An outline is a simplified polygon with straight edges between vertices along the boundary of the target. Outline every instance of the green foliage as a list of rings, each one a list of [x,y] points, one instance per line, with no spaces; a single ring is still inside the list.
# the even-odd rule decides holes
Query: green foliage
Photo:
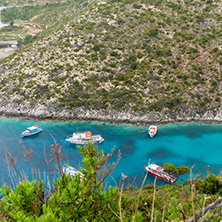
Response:
[[[15,19],[28,20],[34,16],[43,12],[46,8],[50,8],[52,11],[54,7],[58,7],[60,5],[58,4],[45,4],[43,5],[28,6],[20,7],[13,7],[7,8],[2,10],[1,14],[1,18],[3,23],[8,23]]]
[[[95,43],[93,47],[93,50],[96,51],[100,51],[101,46],[99,45],[101,44]]]
[[[182,165],[178,167],[176,167],[172,164],[164,164],[164,169],[170,172],[172,172],[178,175],[180,175],[190,172],[190,168]]]
[[[142,5],[134,3],[133,6],[133,8],[138,9],[142,8]]]
[[[116,51],[112,51],[110,54],[110,56],[117,57],[118,55],[118,53]]]
[[[190,172],[190,168],[186,166],[181,165],[181,166],[176,167],[177,171],[179,175],[182,175],[186,173]]]
[[[164,164],[163,168],[168,171],[170,172],[177,173],[176,167],[172,164]]]
[[[153,37],[157,37],[159,32],[158,28],[152,28],[154,29],[150,29],[148,33],[149,36]]]
[[[27,35],[24,39],[20,39],[19,37],[18,41],[18,45],[20,46],[25,45],[29,43],[31,43],[37,38],[30,35]]]
[[[0,189],[0,193],[5,197],[1,200],[1,204],[2,204],[4,209],[10,211],[10,216],[15,220],[20,221],[24,221],[28,219],[30,220],[28,221],[35,221],[34,219],[39,217],[42,213],[42,209],[44,201],[43,183],[40,180],[39,182],[35,181],[32,183],[28,181],[23,181],[25,182],[20,182],[16,187],[14,191],[9,188],[9,187],[5,185]]]
[[[199,191],[201,192],[201,193],[214,195],[217,194],[220,196],[222,192],[221,193],[222,189],[222,183],[215,175],[211,174],[210,175],[199,182],[197,186]]]

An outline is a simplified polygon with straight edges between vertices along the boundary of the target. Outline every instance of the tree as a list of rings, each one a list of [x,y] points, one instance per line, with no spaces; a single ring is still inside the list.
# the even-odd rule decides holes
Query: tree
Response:
[[[13,29],[14,26],[14,20],[11,20],[10,25]]]

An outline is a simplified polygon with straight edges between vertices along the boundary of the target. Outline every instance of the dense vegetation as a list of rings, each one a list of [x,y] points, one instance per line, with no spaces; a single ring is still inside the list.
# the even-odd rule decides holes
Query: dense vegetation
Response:
[[[190,171],[190,168],[182,165],[177,167],[176,167],[172,164],[164,164],[163,168],[167,171],[174,173],[174,174],[179,176],[180,175],[181,175]]]
[[[14,20],[16,19],[20,19],[25,21],[30,19],[35,16],[40,14],[41,13],[45,13],[45,10],[55,10],[56,8],[57,7],[61,5],[59,3],[55,3],[55,4],[36,5],[35,6],[31,5],[32,6],[16,7],[12,7],[3,9],[1,13],[1,19],[2,23],[9,23]]]
[[[124,0],[120,1],[108,0],[101,3],[94,2],[84,7],[79,7],[75,14],[69,15],[69,22],[59,22],[56,27],[44,32],[37,41],[23,49],[15,55],[4,60],[3,73],[0,77],[1,81],[0,91],[3,95],[7,95],[18,104],[22,102],[29,103],[35,101],[46,106],[59,107],[70,109],[77,107],[84,107],[88,109],[109,109],[148,112],[152,110],[166,112],[170,112],[190,108],[201,110],[216,110],[222,105],[219,91],[221,87],[221,14],[219,13],[220,1],[205,1],[199,0],[194,2],[190,0],[174,2],[146,0]]]
[[[201,214],[202,220],[208,221],[209,217],[212,221],[217,221],[222,218],[217,215],[214,220],[212,218],[219,212],[222,205],[220,205],[221,199],[217,197],[222,195],[222,183],[220,177],[210,174],[205,179],[200,177],[197,181],[193,180],[188,181],[181,185],[175,184],[158,187],[154,184],[136,189],[132,186],[127,189],[124,188],[124,181],[127,177],[122,174],[122,182],[119,187],[103,187],[103,182],[115,167],[119,160],[121,154],[118,154],[116,162],[111,163],[110,158],[114,155],[114,150],[109,154],[104,155],[103,151],[90,144],[83,147],[78,147],[83,163],[81,170],[85,177],[82,181],[78,174],[73,177],[63,174],[62,167],[61,149],[57,143],[51,146],[53,160],[57,163],[58,177],[48,186],[43,181],[39,179],[37,171],[33,167],[31,163],[31,154],[23,147],[26,157],[30,162],[33,172],[36,176],[36,180],[32,182],[28,181],[25,176],[18,172],[14,161],[7,148],[5,148],[9,155],[9,164],[18,174],[11,179],[19,178],[21,180],[14,189],[4,184],[0,191],[2,197],[0,201],[0,213],[2,217],[11,221],[138,221],[182,221],[187,220],[196,214],[198,220],[198,213],[205,209],[211,203],[216,200],[219,202],[207,212]],[[47,160],[47,166],[52,161]]]
[[[29,2],[23,6],[18,4],[11,4],[14,6],[5,8],[1,11],[1,22],[5,24],[9,24],[11,29],[4,30],[4,28],[0,31],[4,33],[2,35],[0,32],[0,40],[12,40],[17,39],[20,46],[31,42],[34,40],[30,37],[36,36],[44,32],[49,32],[49,27],[53,26],[53,30],[58,25],[62,23],[68,22],[71,16],[76,13],[80,8],[84,8],[90,1],[86,0],[81,1],[79,0],[71,0],[69,1],[48,1],[42,2],[37,1]]]
[[[19,6],[28,5],[43,4],[50,3],[61,2],[61,0],[0,0],[0,6]]]
[[[17,7],[16,6],[3,9],[1,13],[1,19],[3,23],[10,23],[11,21],[18,20],[24,21],[25,23],[38,25],[38,27],[44,30],[45,29],[51,26],[56,24],[57,22],[62,20],[63,24],[79,7],[83,7],[86,6],[88,1],[72,0],[70,1],[54,2],[50,3],[40,4],[34,4]]]

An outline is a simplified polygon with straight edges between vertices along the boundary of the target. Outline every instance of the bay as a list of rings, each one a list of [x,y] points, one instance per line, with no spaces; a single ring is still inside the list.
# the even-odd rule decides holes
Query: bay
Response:
[[[31,160],[34,168],[38,169],[41,179],[45,179],[50,174],[45,159],[49,161],[51,153],[50,149],[52,144],[57,143],[61,146],[63,161],[79,169],[81,168],[82,160],[75,145],[69,143],[64,140],[71,136],[74,131],[86,131],[90,130],[93,134],[100,134],[105,140],[103,143],[98,145],[99,149],[103,150],[106,154],[112,151],[112,147],[116,148],[112,157],[109,161],[111,163],[116,160],[119,148],[121,152],[121,158],[116,168],[104,182],[105,186],[112,185],[112,186],[119,185],[121,181],[121,172],[128,176],[125,181],[125,185],[132,185],[136,187],[140,187],[145,174],[144,166],[148,163],[149,160],[161,166],[165,163],[170,163],[176,166],[184,165],[192,168],[192,176],[196,178],[200,171],[203,176],[207,176],[207,170],[214,174],[218,175],[222,168],[222,163],[221,159],[222,155],[222,124],[186,123],[159,125],[157,135],[153,138],[149,138],[147,132],[149,126],[141,126],[122,124],[116,124],[95,122],[61,121],[50,121],[32,120],[12,118],[0,118],[0,140],[12,155],[16,163],[19,172],[25,172],[29,180],[33,180],[30,164],[24,156],[22,146],[26,147],[27,150],[32,152]],[[0,153],[1,157],[0,186],[4,183],[10,184],[10,180],[6,160],[6,152],[1,144]],[[43,132],[33,136],[25,138],[21,138],[21,132],[30,126],[36,124],[43,128]],[[58,176],[58,172],[54,167],[53,161],[50,164],[52,174],[54,178]],[[180,176],[177,182],[181,183],[190,178],[189,174]],[[145,184],[153,184],[154,180],[154,176],[148,175]],[[165,185],[165,181],[157,180],[157,185]]]

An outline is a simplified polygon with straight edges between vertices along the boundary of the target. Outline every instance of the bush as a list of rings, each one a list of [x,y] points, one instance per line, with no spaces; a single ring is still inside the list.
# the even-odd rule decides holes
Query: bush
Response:
[[[217,192],[221,192],[222,186],[222,185],[216,177],[215,175],[211,174],[206,178],[205,178],[199,182],[199,190],[201,193],[215,195],[213,194],[217,194]]]
[[[158,28],[153,28],[155,29],[150,29],[148,33],[149,36],[153,37],[157,37],[159,32]]]
[[[133,4],[133,8],[138,9],[142,8],[142,5],[138,4],[134,3],[136,4]]]

